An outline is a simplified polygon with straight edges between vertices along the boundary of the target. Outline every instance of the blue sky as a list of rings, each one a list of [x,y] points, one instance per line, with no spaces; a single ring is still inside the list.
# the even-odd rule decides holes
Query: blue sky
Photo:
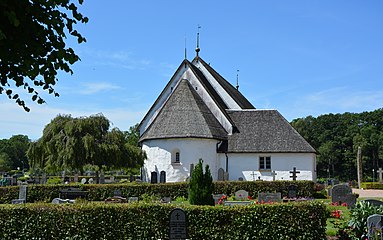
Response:
[[[200,56],[235,86],[238,69],[240,90],[258,109],[277,109],[289,121],[296,118],[332,113],[371,111],[383,106],[383,1],[377,0],[362,1],[358,0],[320,0],[226,1],[126,1],[122,0],[104,1],[85,1],[79,10],[90,19],[88,24],[78,26],[79,31],[87,38],[87,43],[79,45],[69,38],[68,43],[82,59],[73,66],[74,75],[60,74],[56,89],[60,94],[59,98],[44,95],[47,103],[43,105],[27,102],[32,112],[26,113],[4,95],[0,95],[0,140],[18,134],[28,135],[32,140],[41,137],[44,126],[59,114],[70,114],[76,117],[102,113],[112,122],[113,126],[125,130],[141,120],[184,58],[185,38],[188,60],[194,59],[195,54],[197,25],[200,25]]]

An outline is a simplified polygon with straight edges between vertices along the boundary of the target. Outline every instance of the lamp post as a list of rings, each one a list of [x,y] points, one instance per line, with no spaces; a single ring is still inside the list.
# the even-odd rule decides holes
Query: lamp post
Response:
[[[372,180],[373,184],[375,181],[375,171],[376,170],[372,169],[373,175],[372,174],[372,178],[373,182]]]

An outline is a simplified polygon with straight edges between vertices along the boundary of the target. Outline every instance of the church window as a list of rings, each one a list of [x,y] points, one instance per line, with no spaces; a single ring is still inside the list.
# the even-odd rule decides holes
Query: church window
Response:
[[[270,170],[271,168],[271,157],[269,156],[263,156],[259,157],[259,169],[262,170]]]
[[[179,164],[180,162],[180,151],[177,147],[177,149],[173,149],[171,155],[171,162],[174,164]]]

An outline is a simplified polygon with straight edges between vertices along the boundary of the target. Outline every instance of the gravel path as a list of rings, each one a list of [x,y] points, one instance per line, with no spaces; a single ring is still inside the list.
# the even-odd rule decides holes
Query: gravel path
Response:
[[[359,194],[359,197],[362,198],[383,198],[383,190],[366,190],[353,188],[352,191],[354,193],[355,193]]]

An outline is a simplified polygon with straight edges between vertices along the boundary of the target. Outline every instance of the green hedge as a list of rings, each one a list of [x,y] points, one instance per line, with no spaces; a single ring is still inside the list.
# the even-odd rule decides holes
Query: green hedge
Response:
[[[170,183],[160,184],[138,183],[130,183],[126,184],[96,184],[74,185],[28,185],[27,202],[50,202],[54,198],[59,197],[59,190],[70,187],[79,187],[80,189],[88,191],[87,200],[92,201],[102,201],[111,196],[115,190],[120,190],[125,197],[136,196],[142,196],[143,194],[154,195],[160,197],[170,197],[174,199],[177,197],[188,197],[188,183]],[[281,192],[283,196],[287,196],[288,191],[288,187],[291,183],[297,185],[297,195],[300,197],[312,197],[314,190],[314,182],[310,181],[298,181],[294,182],[288,181],[276,181],[272,182],[264,181],[257,181],[253,182],[249,181],[229,181],[225,182],[215,182],[215,193],[223,193],[229,195],[233,195],[238,190],[242,189],[248,191],[250,196],[257,199],[258,192]],[[19,187],[13,186],[11,187],[0,187],[0,203],[10,203],[12,199],[18,198]]]
[[[0,233],[0,239],[168,239],[169,212],[180,205],[164,204],[107,204],[101,203],[65,205],[42,204],[8,205],[0,205],[0,225],[2,229]],[[187,216],[189,223],[188,230],[190,239],[302,239],[306,240],[313,239],[325,239],[326,220],[328,212],[323,204],[316,202],[310,201],[306,202],[281,204],[256,204],[242,207],[204,206],[182,206]]]
[[[382,183],[374,182],[362,182],[361,184],[361,188],[366,189],[378,189],[382,190],[383,189],[383,185]]]

